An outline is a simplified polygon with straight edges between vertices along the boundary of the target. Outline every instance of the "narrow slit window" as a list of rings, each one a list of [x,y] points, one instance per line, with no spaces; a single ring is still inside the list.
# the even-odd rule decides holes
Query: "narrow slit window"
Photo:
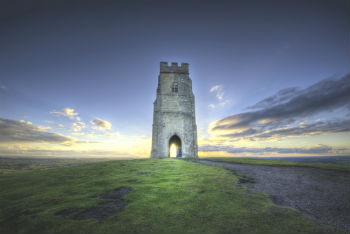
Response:
[[[174,82],[172,86],[172,92],[174,93],[178,93],[178,83],[176,82]]]

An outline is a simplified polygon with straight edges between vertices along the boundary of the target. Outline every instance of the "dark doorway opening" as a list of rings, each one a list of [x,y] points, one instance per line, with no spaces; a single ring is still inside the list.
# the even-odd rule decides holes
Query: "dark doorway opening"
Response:
[[[182,157],[182,156],[181,139],[176,135],[174,135],[170,138],[169,143],[169,157],[178,157],[176,158]]]

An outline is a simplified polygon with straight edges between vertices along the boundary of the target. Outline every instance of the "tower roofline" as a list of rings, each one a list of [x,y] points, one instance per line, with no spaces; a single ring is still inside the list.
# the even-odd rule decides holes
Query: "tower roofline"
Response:
[[[168,62],[163,62],[165,61],[161,62],[160,63],[160,73],[180,73],[189,74],[189,64],[187,63],[181,63],[181,67],[180,65],[179,67],[177,62],[172,62],[170,66],[169,67]]]

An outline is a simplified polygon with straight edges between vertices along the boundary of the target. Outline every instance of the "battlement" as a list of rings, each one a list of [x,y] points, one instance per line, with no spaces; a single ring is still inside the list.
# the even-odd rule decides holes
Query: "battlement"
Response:
[[[181,66],[178,66],[178,63],[174,62],[171,63],[171,66],[168,66],[168,62],[160,62],[160,73],[181,73],[188,74],[189,72],[189,64],[187,63],[181,63]]]

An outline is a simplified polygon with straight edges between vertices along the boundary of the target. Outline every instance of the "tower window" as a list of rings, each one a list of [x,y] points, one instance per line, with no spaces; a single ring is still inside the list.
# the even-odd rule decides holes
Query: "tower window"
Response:
[[[178,93],[178,83],[176,82],[174,82],[172,86],[172,92],[174,93]]]

